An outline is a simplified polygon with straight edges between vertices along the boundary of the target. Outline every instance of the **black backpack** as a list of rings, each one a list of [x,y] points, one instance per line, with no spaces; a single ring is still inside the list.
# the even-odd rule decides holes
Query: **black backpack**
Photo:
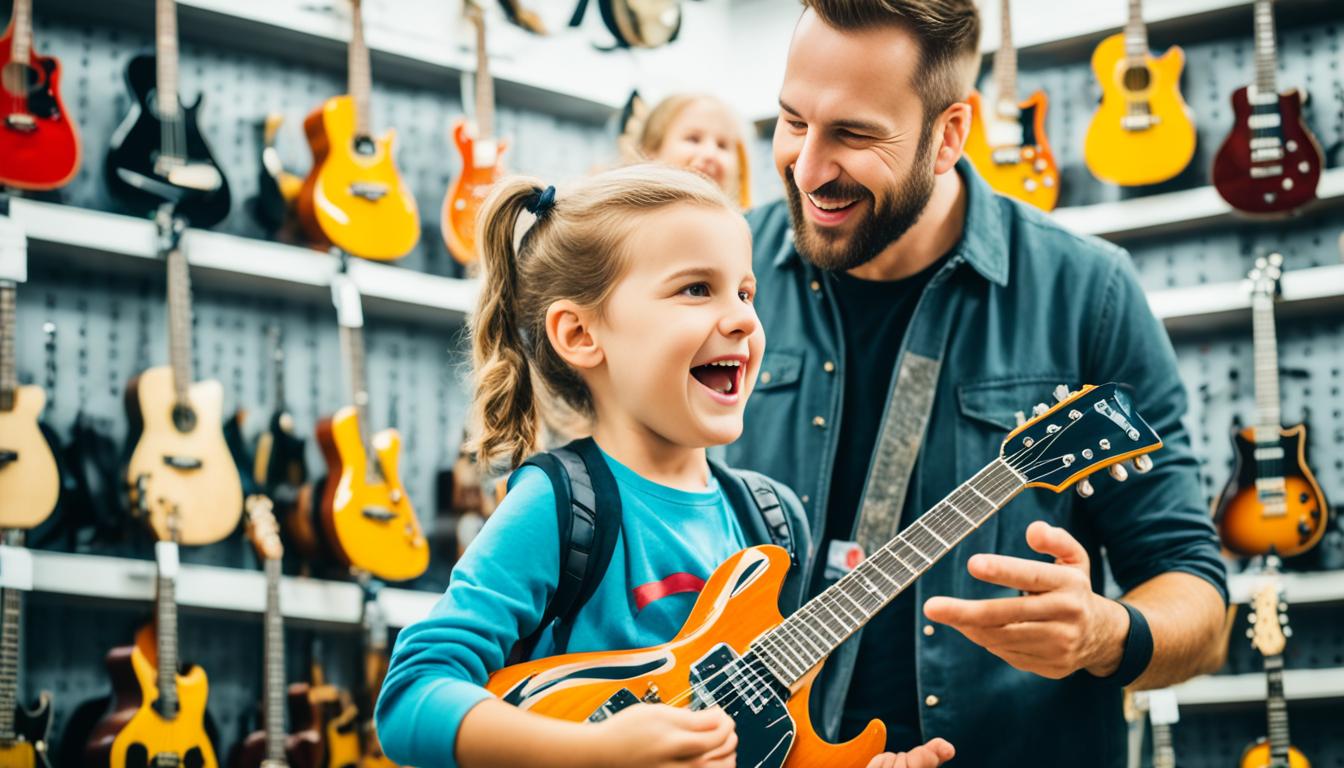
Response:
[[[536,630],[518,643],[510,657],[510,664],[528,659],[543,631],[553,624],[556,654],[565,653],[575,617],[595,592],[609,565],[621,527],[622,513],[617,484],[597,444],[590,438],[581,438],[565,446],[527,459],[521,466],[534,466],[544,470],[551,482],[556,501],[560,551],[560,576],[556,591],[547,606]],[[711,458],[709,465],[741,523],[746,540],[776,544],[788,551],[794,569],[799,565],[800,549],[805,557],[808,538],[801,510],[790,493],[782,496],[774,482],[760,474],[729,468]]]

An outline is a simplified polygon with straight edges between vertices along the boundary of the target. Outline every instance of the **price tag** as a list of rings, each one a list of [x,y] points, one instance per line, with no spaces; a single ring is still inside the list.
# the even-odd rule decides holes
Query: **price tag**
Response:
[[[0,280],[7,280],[21,283],[27,281],[27,237],[21,225],[10,216],[0,216]]]
[[[178,546],[176,542],[166,541],[158,541],[155,547],[156,558],[159,575],[164,578],[174,578],[178,575],[180,567]]]
[[[361,298],[357,287],[352,279],[346,274],[338,273],[332,276],[331,286],[333,303],[337,311],[338,323],[342,326],[348,328],[362,328],[363,322]]]
[[[1170,689],[1162,689],[1148,692],[1150,719],[1152,723],[1159,725],[1169,725],[1179,722],[1179,711],[1177,698],[1175,692]]]
[[[33,587],[33,561],[31,552],[27,548],[0,545],[0,587],[24,591],[31,591]]]

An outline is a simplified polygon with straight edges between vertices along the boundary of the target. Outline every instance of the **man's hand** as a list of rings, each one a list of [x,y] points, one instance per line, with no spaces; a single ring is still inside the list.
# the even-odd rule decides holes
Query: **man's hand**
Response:
[[[895,754],[889,752],[878,755],[871,760],[866,768],[936,768],[953,757],[955,753],[953,746],[944,739],[936,738],[909,751]]]
[[[1038,520],[1027,527],[1026,540],[1033,551],[1054,556],[1054,564],[993,554],[975,554],[968,562],[968,572],[977,579],[1024,592],[1022,597],[980,600],[934,597],[925,602],[924,613],[930,620],[952,626],[971,640],[1018,669],[1059,680],[1082,668],[1099,677],[1113,673],[1121,662],[1130,619],[1123,605],[1092,592],[1087,551],[1067,531]]]

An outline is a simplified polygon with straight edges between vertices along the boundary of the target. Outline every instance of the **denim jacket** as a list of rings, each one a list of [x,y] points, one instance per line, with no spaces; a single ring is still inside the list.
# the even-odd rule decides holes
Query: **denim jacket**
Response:
[[[1198,480],[1198,464],[1181,421],[1188,407],[1170,340],[1150,310],[1126,251],[1103,241],[1072,234],[1029,207],[994,193],[964,159],[957,168],[967,192],[964,234],[919,300],[898,357],[887,402],[843,403],[846,345],[864,341],[843,338],[832,277],[796,253],[786,202],[777,202],[749,212],[758,285],[756,304],[768,341],[756,389],[746,409],[744,434],[725,453],[730,464],[759,471],[791,486],[805,505],[816,540],[808,568],[817,568],[842,409],[861,408],[882,422],[864,496],[908,497],[913,510],[926,510],[996,457],[1002,440],[1016,425],[1015,415],[1049,399],[1053,388],[1115,381],[1133,386],[1136,407],[1165,442],[1150,471],[1121,484],[1104,474],[1092,477],[1093,497],[1028,488],[964,540],[915,583],[917,606],[936,594],[981,600],[1018,593],[973,579],[965,568],[970,555],[984,551],[1046,561],[1026,546],[1025,528],[1038,518],[1066,528],[1089,550],[1095,591],[1105,588],[1104,564],[1124,592],[1163,572],[1184,571],[1208,580],[1226,598],[1226,573]],[[924,738],[945,737],[957,747],[959,765],[1122,766],[1126,750],[1120,686],[1082,671],[1056,681],[1014,669],[947,626],[930,624],[919,612],[914,623],[918,691],[892,691],[892,696],[917,696]],[[857,635],[830,656],[812,703],[818,730],[834,739],[853,668]]]

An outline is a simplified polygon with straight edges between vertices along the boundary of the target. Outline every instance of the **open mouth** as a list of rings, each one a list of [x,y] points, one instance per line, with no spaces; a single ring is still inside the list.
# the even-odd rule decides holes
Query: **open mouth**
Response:
[[[808,218],[815,223],[825,226],[836,226],[845,222],[864,200],[863,196],[848,198],[824,198],[809,193],[805,195]]]
[[[692,367],[690,371],[691,376],[712,393],[721,401],[733,402],[741,388],[742,377],[745,370],[745,358],[725,357]]]

